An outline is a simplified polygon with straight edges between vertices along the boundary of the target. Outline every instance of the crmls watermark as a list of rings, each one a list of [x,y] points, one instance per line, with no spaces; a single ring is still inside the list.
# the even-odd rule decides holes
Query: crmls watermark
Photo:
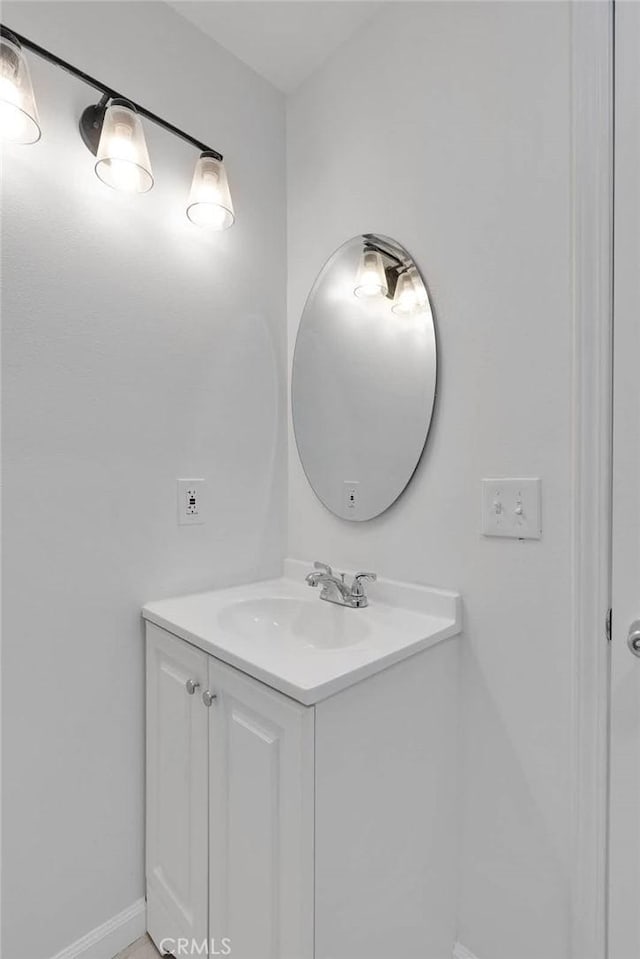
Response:
[[[207,956],[211,957],[231,955],[231,938],[224,937],[220,939],[202,940],[183,938],[165,938],[159,942],[160,953],[176,956]]]

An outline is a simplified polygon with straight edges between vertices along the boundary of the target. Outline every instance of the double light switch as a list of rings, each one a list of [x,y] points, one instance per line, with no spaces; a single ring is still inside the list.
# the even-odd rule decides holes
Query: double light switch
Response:
[[[489,478],[482,480],[482,533],[487,536],[523,539],[541,539],[541,482],[539,478]]]

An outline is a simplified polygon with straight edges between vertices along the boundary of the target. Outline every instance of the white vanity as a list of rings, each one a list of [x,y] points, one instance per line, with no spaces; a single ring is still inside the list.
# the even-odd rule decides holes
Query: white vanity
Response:
[[[144,608],[147,637],[147,925],[160,951],[177,951],[178,938],[209,942],[209,954],[246,959],[446,959],[453,945],[457,654],[456,636],[462,627],[458,594],[381,580],[369,588],[370,606],[352,610],[324,602],[303,582],[310,565],[287,560],[283,579],[151,603]]]

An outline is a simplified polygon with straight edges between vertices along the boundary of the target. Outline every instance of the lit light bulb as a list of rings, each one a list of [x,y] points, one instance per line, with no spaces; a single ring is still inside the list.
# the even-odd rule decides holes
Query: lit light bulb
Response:
[[[103,182],[114,189],[129,193],[145,193],[153,187],[153,178],[150,161],[141,120],[132,105],[123,100],[113,100],[105,111],[97,154],[96,173]]]
[[[232,225],[235,219],[234,210],[224,164],[214,153],[205,152],[200,155],[195,168],[186,212],[189,219],[196,225],[203,228],[217,231],[226,229]]]
[[[18,143],[29,144],[36,142],[41,135],[37,111],[27,64],[18,41],[3,35],[0,39],[0,138]]]
[[[111,155],[110,159],[111,185],[116,189],[128,192],[138,192],[139,178],[139,173],[136,163],[136,152],[131,137],[131,129],[123,123],[117,123],[115,127],[114,135],[111,141],[110,150]]]
[[[386,296],[388,289],[384,268],[381,255],[377,251],[365,249],[362,254],[358,268],[354,293],[357,297],[366,298],[382,296]]]
[[[412,277],[409,270],[399,275],[396,287],[392,309],[395,314],[407,316],[412,314],[417,310],[418,304],[418,298]]]

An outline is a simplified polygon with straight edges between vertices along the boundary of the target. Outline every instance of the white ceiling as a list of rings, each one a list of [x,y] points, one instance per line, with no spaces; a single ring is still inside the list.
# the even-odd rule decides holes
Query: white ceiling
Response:
[[[332,52],[373,17],[384,4],[383,0],[169,0],[170,5],[182,16],[219,43],[283,92],[291,93],[330,56]]]

